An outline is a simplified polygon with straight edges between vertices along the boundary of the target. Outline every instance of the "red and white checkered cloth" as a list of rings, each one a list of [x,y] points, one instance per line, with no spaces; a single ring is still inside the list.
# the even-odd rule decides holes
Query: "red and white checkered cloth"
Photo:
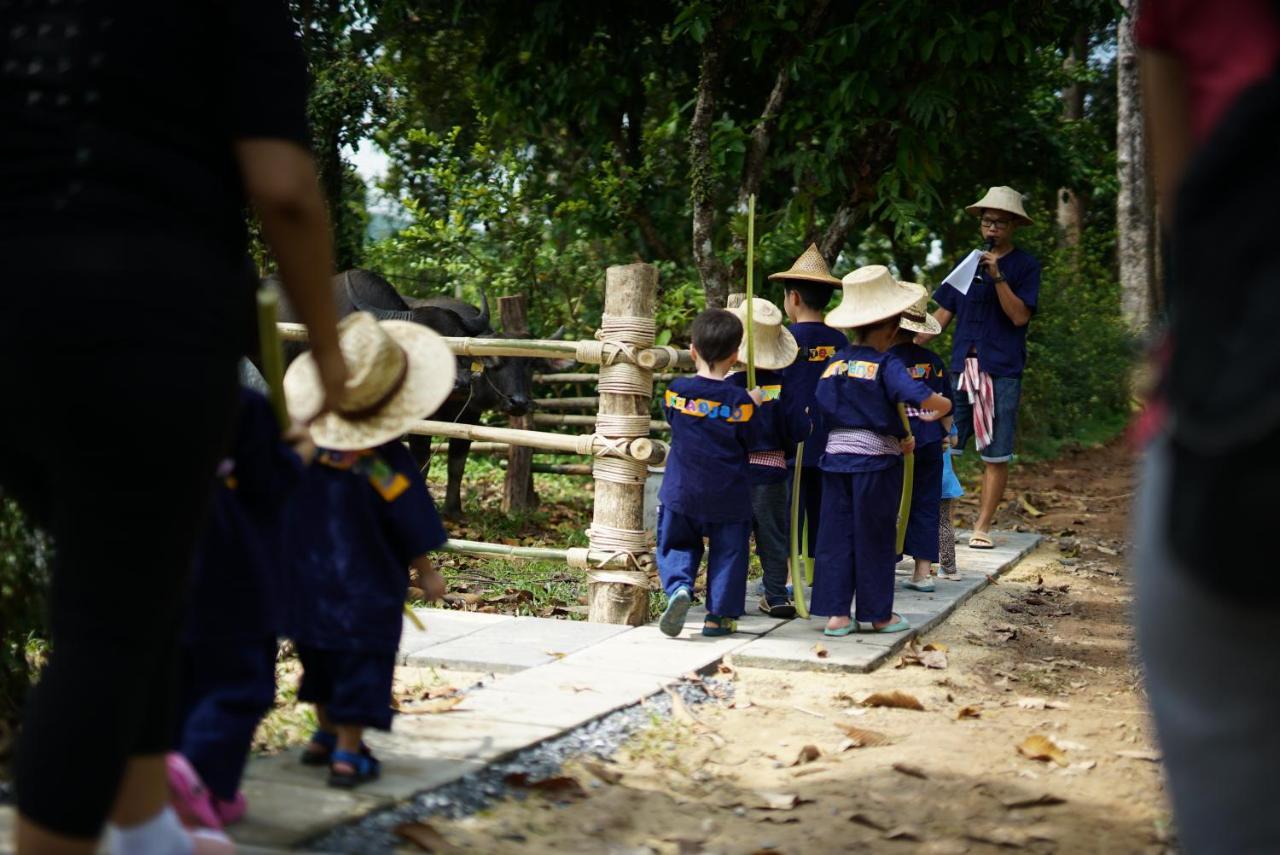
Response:
[[[994,407],[994,392],[992,380],[989,374],[980,371],[977,356],[970,356],[965,359],[964,369],[957,383],[957,390],[967,392],[972,409],[973,424],[976,448],[980,451],[986,448],[991,442],[993,429]]]
[[[749,464],[775,468],[786,469],[786,461],[784,452],[780,450],[774,451],[761,451],[749,453]]]
[[[900,441],[894,437],[880,434],[864,429],[835,429],[830,431],[825,451],[830,454],[893,455],[903,454]]]

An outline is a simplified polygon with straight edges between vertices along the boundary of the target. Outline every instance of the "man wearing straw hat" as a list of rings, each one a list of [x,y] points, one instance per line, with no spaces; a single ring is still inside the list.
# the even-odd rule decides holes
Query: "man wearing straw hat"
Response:
[[[980,258],[978,273],[963,292],[964,283],[944,283],[933,295],[940,308],[934,316],[943,329],[955,318],[951,365],[955,386],[955,420],[958,430],[955,453],[961,454],[971,435],[985,464],[980,511],[968,546],[986,550],[994,546],[989,530],[1006,487],[1009,463],[1013,455],[1022,374],[1026,363],[1026,330],[1036,308],[1041,275],[1040,261],[1012,244],[1015,229],[1033,223],[1023,208],[1021,194],[1007,186],[991,187],[981,200],[966,208],[966,212],[979,218],[987,248]],[[921,345],[935,336],[926,332],[916,338]]]

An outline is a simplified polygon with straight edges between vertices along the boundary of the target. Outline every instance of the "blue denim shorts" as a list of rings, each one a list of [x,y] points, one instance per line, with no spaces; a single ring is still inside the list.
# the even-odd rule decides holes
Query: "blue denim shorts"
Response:
[[[991,463],[1009,462],[1013,456],[1021,391],[1021,377],[992,377],[995,402],[991,443],[980,452],[981,460]],[[972,410],[967,392],[956,390],[954,401],[954,418],[958,435],[954,454],[961,454],[974,434]]]

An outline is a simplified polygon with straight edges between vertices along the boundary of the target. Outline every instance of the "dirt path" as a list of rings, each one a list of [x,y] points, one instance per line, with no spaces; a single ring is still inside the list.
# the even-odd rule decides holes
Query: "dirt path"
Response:
[[[604,764],[571,763],[565,768],[584,788],[509,800],[482,815],[458,821],[430,820],[450,844],[491,852],[635,852],[639,853],[889,851],[943,853],[1020,849],[1030,852],[1140,852],[1166,849],[1168,816],[1131,649],[1130,598],[1123,566],[1132,465],[1122,447],[1115,445],[1016,471],[1002,526],[1036,528],[1052,538],[1006,578],[969,602],[958,614],[921,642],[944,649],[927,657],[938,669],[913,664],[864,676],[730,669],[735,696],[655,723]],[[863,706],[868,695],[897,691],[915,698],[924,711]],[[1031,759],[1018,751],[1031,738],[1036,753],[1055,755],[1053,760]]]

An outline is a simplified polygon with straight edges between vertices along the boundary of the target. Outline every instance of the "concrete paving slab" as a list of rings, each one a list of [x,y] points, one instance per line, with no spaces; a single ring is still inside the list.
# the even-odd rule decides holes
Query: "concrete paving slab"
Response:
[[[393,799],[339,790],[323,786],[290,784],[247,777],[242,786],[250,807],[247,818],[232,829],[232,835],[238,843],[262,847],[290,848],[339,824],[356,819],[378,808],[393,804]]]
[[[703,637],[699,628],[686,628],[679,637],[671,638],[663,635],[655,624],[636,628],[566,657],[560,662],[564,665],[583,668],[631,672],[674,679],[690,671],[699,671],[718,661],[728,653],[760,637],[743,633],[717,638]]]
[[[640,673],[581,668],[555,663],[499,679],[490,689],[474,694],[460,707],[499,721],[526,723],[570,729],[637,702],[661,690],[669,681],[664,678]]]
[[[406,618],[404,622],[397,664],[405,664],[410,656],[416,652],[454,640],[497,625],[511,622],[516,619],[512,616],[429,608],[418,608],[415,613],[426,626],[426,632],[419,630]]]
[[[524,723],[497,721],[476,711],[469,712],[461,708],[446,713],[396,717],[391,733],[368,733],[366,740],[375,753],[398,754],[406,756],[489,762],[558,735],[561,731],[555,727]]]
[[[553,662],[567,654],[628,631],[631,627],[531,617],[515,617],[440,644],[424,647],[406,655],[406,663],[410,665],[434,665],[444,667],[491,671],[495,673],[510,673]]]
[[[482,767],[484,763],[443,757],[437,758],[379,752],[377,756],[382,765],[380,779],[361,786],[358,792],[362,795],[399,801],[450,782]],[[325,786],[328,772],[326,767],[305,766],[299,762],[300,750],[293,750],[268,757],[256,758],[250,768],[249,775],[254,780],[306,787]]]
[[[762,635],[771,631],[785,621],[781,619],[769,617],[759,612],[757,608],[758,597],[748,596],[747,605],[747,613],[738,618],[737,628],[739,633]],[[700,605],[690,609],[684,624],[686,630],[692,629],[700,631],[705,621],[707,613],[706,607]]]

